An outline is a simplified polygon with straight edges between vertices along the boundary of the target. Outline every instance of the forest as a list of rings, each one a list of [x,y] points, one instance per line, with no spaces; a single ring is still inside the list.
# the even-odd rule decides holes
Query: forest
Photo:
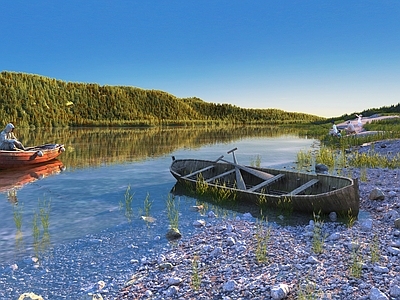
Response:
[[[149,90],[128,86],[103,86],[93,83],[87,83],[67,82],[43,76],[32,74],[3,71],[0,75],[0,118],[4,124],[11,122],[22,128],[49,127],[74,127],[97,126],[134,127],[224,125],[268,125],[297,124],[315,122],[325,122],[325,118],[304,113],[288,112],[277,109],[245,109],[229,104],[208,103],[196,97],[186,98],[178,98],[166,92],[158,90]]]

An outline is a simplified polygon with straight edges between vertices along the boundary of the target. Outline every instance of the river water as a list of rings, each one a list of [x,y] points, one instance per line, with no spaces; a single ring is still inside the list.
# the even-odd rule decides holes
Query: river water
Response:
[[[177,129],[113,129],[88,128],[84,129],[67,129],[42,132],[35,130],[15,132],[26,146],[44,143],[63,143],[66,149],[55,166],[49,166],[50,171],[32,170],[27,171],[31,179],[25,185],[20,182],[7,186],[0,182],[0,275],[4,272],[4,281],[13,286],[5,274],[11,265],[20,263],[31,257],[47,257],[79,242],[92,241],[95,235],[108,236],[123,231],[129,232],[131,245],[140,245],[140,249],[145,252],[156,246],[160,248],[169,243],[165,237],[169,223],[167,211],[167,201],[176,181],[169,172],[171,157],[182,158],[197,158],[213,160],[222,155],[232,159],[226,152],[237,146],[236,155],[239,163],[249,165],[258,159],[262,166],[280,166],[293,163],[296,159],[296,154],[301,150],[306,151],[315,147],[317,141],[299,136],[292,132],[281,132],[275,128]],[[179,215],[179,228],[183,235],[191,233],[193,221],[200,218],[199,214],[191,211],[190,207],[196,204],[196,199],[185,196],[177,196]],[[145,222],[141,216],[149,216],[152,222]],[[209,210],[220,211],[221,208],[209,206]],[[223,214],[238,214],[232,211],[224,211]],[[19,178],[28,178],[19,174]],[[22,283],[15,282],[16,287]],[[129,198],[132,204],[128,207]],[[0,171],[0,177],[4,171]]]

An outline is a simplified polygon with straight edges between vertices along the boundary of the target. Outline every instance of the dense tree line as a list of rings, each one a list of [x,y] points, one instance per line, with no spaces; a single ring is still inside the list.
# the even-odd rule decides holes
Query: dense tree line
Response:
[[[276,109],[246,109],[228,104],[222,104],[208,103],[198,98],[178,98],[168,93],[157,90],[146,90],[135,87],[121,86],[101,86],[97,84],[68,82],[37,75],[4,71],[0,73],[0,118],[4,123],[14,122],[20,127],[55,127],[78,126],[143,126],[166,125],[197,125],[221,123],[238,124],[285,124],[311,122],[325,119],[317,116],[301,113],[287,112]]]

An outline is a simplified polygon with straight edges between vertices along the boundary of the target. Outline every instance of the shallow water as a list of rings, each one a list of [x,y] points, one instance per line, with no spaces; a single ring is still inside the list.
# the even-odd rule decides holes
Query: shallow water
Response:
[[[0,254],[0,261],[9,262],[32,253],[46,231],[49,238],[48,246],[54,246],[128,222],[124,209],[125,203],[125,194],[129,185],[133,201],[133,225],[141,226],[143,222],[140,217],[144,210],[144,200],[148,197],[151,203],[150,214],[158,219],[160,224],[160,234],[164,231],[168,223],[166,215],[166,200],[175,183],[175,179],[168,173],[172,155],[178,158],[198,158],[214,160],[222,155],[231,160],[231,155],[225,154],[228,150],[237,147],[236,155],[239,162],[245,164],[249,164],[258,156],[261,160],[261,166],[275,166],[294,161],[297,152],[311,147],[315,140],[305,139],[287,136],[269,137],[245,138],[227,143],[223,142],[214,142],[210,144],[204,141],[204,145],[194,149],[185,147],[154,157],[146,157],[133,162],[124,160],[113,164],[98,164],[94,166],[72,167],[68,166],[69,157],[64,161],[64,153],[58,159],[65,164],[65,170],[58,174],[45,177],[13,190],[18,201],[17,206],[8,201],[8,195],[7,191],[0,192],[0,243],[2,250]],[[49,219],[48,225],[43,225],[40,216],[41,210],[48,211]],[[22,224],[20,233],[16,227],[15,213],[19,213],[19,219]],[[35,236],[38,227],[40,232],[39,237]],[[35,215],[37,219],[34,226]]]
[[[276,137],[245,137],[228,142],[204,141],[197,146],[181,147],[155,155],[134,159],[130,156],[114,163],[97,163],[80,166],[70,157],[77,156],[77,150],[69,152],[59,158],[65,164],[65,170],[60,173],[37,180],[16,189],[17,206],[9,201],[7,192],[0,193],[0,262],[0,281],[9,289],[2,296],[13,296],[49,282],[58,282],[58,287],[50,292],[45,292],[43,286],[39,291],[42,295],[58,293],[61,300],[69,290],[85,291],[99,278],[127,277],[134,267],[129,261],[169,246],[165,236],[169,224],[166,201],[176,181],[169,172],[171,157],[182,158],[198,158],[214,160],[222,154],[231,159],[225,152],[237,146],[237,160],[243,164],[250,164],[257,157],[261,157],[261,166],[276,166],[293,162],[300,150],[310,149],[314,145],[314,140],[285,135]],[[203,217],[198,213],[191,211],[190,207],[196,204],[196,199],[184,196],[176,196],[176,200],[179,204],[179,227],[184,236],[194,232],[192,221]],[[32,266],[30,257],[39,257],[44,265],[48,265],[47,269],[58,268],[51,273]],[[146,213],[145,202],[146,197],[151,205],[148,214],[156,220],[152,223],[146,222],[140,217]],[[132,215],[127,217],[126,200],[127,195],[132,197]],[[208,209],[219,210],[221,214],[238,214],[238,211],[223,211],[215,206]],[[17,231],[17,222],[14,218],[16,213],[22,222],[21,231]],[[13,271],[9,266],[16,263],[21,271]],[[36,277],[38,272],[45,272],[39,281]],[[50,218],[48,223],[41,221],[46,215]],[[61,277],[63,284],[59,282]]]

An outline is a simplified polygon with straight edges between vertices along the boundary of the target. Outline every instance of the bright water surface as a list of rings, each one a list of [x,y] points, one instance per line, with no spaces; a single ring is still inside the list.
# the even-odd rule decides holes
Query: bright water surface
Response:
[[[138,240],[146,238],[153,242],[155,236],[160,236],[159,243],[167,243],[165,236],[169,222],[166,211],[166,201],[176,182],[169,171],[172,156],[179,158],[196,158],[213,160],[224,154],[226,158],[232,159],[226,152],[231,149],[237,147],[236,155],[239,163],[250,165],[257,157],[261,158],[261,166],[275,166],[292,163],[300,150],[308,150],[315,146],[316,140],[298,137],[295,133],[283,133],[267,129],[244,130],[241,128],[229,130],[203,130],[171,129],[167,130],[109,129],[86,129],[58,130],[42,133],[36,131],[16,132],[26,146],[50,142],[65,144],[66,150],[58,159],[66,166],[64,171],[0,193],[0,264],[9,265],[28,256],[34,256],[51,248],[106,231],[116,231],[129,225],[133,228],[132,233]],[[190,211],[189,207],[196,204],[196,199],[180,196],[178,200],[180,213],[179,226],[183,234],[192,227],[193,221],[200,218],[199,214]],[[133,200],[133,216],[130,223],[125,213],[125,199],[128,186]],[[139,217],[144,214],[144,203],[147,196],[151,203],[150,216],[155,217],[155,222],[149,225]],[[49,217],[48,225],[41,223],[40,211]],[[22,222],[21,232],[17,230],[16,218]],[[18,200],[17,206],[11,202]]]

